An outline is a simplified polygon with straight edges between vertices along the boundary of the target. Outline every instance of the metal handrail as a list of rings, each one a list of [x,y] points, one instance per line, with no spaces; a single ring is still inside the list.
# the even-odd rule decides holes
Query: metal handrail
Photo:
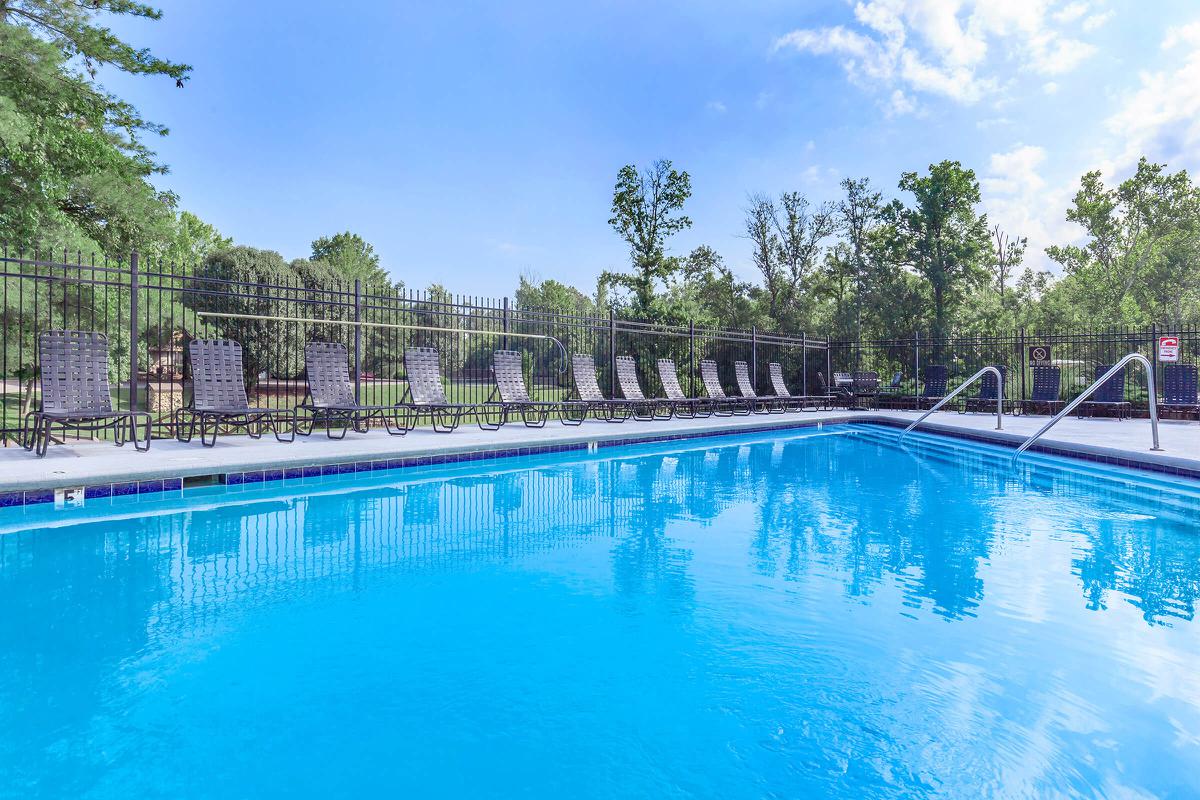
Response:
[[[989,365],[983,368],[941,400],[917,420],[908,426],[902,433],[900,438],[902,442],[904,437],[928,417],[958,395],[984,375],[990,373],[995,375],[997,383],[996,412],[996,430],[1002,430],[1002,422],[1004,395],[1004,376],[997,367]]]
[[[1081,394],[1069,403],[1039,430],[1020,445],[1013,457],[1013,462],[1038,439],[1064,417],[1085,401],[1102,385],[1126,366],[1130,361],[1136,361],[1142,365],[1146,371],[1152,436],[1152,451],[1161,451],[1159,444],[1158,419],[1155,373],[1153,365],[1145,356],[1139,353],[1131,353],[1121,359],[1101,377],[1099,378]]]
[[[281,322],[289,322],[319,325],[336,325],[350,327],[369,327],[389,329],[410,330],[471,335],[541,339],[552,341],[556,344],[562,355],[562,365],[559,372],[565,375],[569,358],[566,348],[560,340],[549,335],[502,331],[496,331],[389,323],[363,322],[340,320],[328,320],[298,317],[214,312],[197,312],[197,318],[211,317]]]

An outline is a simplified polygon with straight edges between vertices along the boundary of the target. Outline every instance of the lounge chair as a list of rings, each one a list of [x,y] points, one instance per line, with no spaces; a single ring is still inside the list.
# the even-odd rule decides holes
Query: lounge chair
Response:
[[[387,432],[392,435],[403,435],[411,429],[407,417],[400,419],[406,410],[398,405],[365,405],[357,402],[348,367],[348,348],[342,343],[313,341],[307,344],[304,351],[307,388],[305,398],[296,408],[298,433],[309,436],[318,423],[323,422],[328,438],[344,439],[348,428],[360,433],[368,432],[370,420],[377,419],[382,421]],[[307,414],[307,429],[302,429],[301,414]],[[334,436],[333,427],[339,423],[340,435]]]
[[[615,358],[617,382],[623,398],[630,402],[630,411],[635,419],[645,421],[655,419],[670,419],[674,413],[674,406],[669,400],[657,399],[647,399],[640,385],[634,358],[628,355],[622,355]]]
[[[1033,385],[1030,399],[1017,402],[1015,409],[1023,414],[1055,414],[1065,406],[1065,401],[1060,400],[1061,386],[1061,369],[1057,366],[1051,366],[1039,365],[1032,368]]]
[[[756,413],[779,413],[784,411],[787,403],[785,399],[774,396],[766,396],[757,394],[754,384],[749,373],[748,364],[744,361],[735,361],[734,366],[736,382],[742,397]]]
[[[836,406],[841,406],[849,409],[853,402],[853,396],[848,390],[838,385],[830,386],[822,372],[818,371],[817,375],[823,397],[827,399],[826,406],[827,409]]]
[[[712,415],[714,409],[712,400],[708,398],[696,398],[688,397],[683,391],[679,383],[677,369],[673,359],[665,358],[659,358],[657,364],[660,380],[663,386],[666,397],[673,405],[676,416],[692,418],[699,417],[708,417]]]
[[[55,424],[66,430],[92,433],[112,428],[116,446],[123,446],[127,434],[138,451],[149,450],[151,433],[151,416],[145,412],[113,411],[108,372],[108,340],[104,333],[85,331],[53,330],[39,334],[38,342],[40,409],[25,417],[22,438],[25,449],[35,451],[38,457],[44,457],[52,437],[52,429]],[[139,427],[143,430],[142,444],[138,437]]]
[[[852,373],[851,392],[853,399],[853,407],[857,410],[868,410],[878,407],[879,386],[880,382],[878,372],[872,371],[860,371]]]
[[[1195,415],[1200,415],[1200,398],[1198,398],[1198,367],[1192,364],[1163,364],[1163,396],[1159,406],[1159,410],[1174,414],[1179,414],[1186,418]]]
[[[975,412],[994,413],[996,408],[996,402],[998,395],[1002,400],[1002,409],[1006,411],[1011,403],[1005,398],[1005,390],[998,391],[996,378],[992,373],[987,372],[979,380],[979,388],[976,395],[965,398],[963,412]],[[1001,387],[1007,387],[1007,368],[1003,365],[996,365],[1000,372],[1002,378]]]
[[[514,414],[518,414],[527,427],[543,427],[551,414],[562,409],[559,403],[535,400],[530,394],[524,378],[522,355],[518,351],[496,350],[493,356],[493,372],[495,385],[484,406],[498,406],[498,422],[493,424],[488,421],[487,428],[494,429],[509,422]]]
[[[750,401],[740,398],[731,397],[726,394],[720,382],[716,362],[712,360],[702,360],[700,363],[702,380],[706,393],[713,404],[713,411],[719,416],[729,416],[735,414],[747,415],[751,413]]]
[[[789,390],[784,378],[781,364],[777,362],[770,362],[768,366],[769,375],[775,396],[783,403],[785,410],[794,411],[805,410],[808,406],[809,398],[798,395],[793,395]]]
[[[440,368],[440,356],[437,348],[425,347],[410,347],[405,350],[404,360],[407,385],[400,404],[412,412],[414,424],[427,415],[435,432],[450,433],[458,427],[464,417],[479,410],[477,404],[451,403],[446,396]],[[482,415],[477,415],[477,421],[482,429],[490,428]]]
[[[597,383],[595,363],[592,355],[576,354],[572,357],[572,370],[575,388],[578,398],[570,402],[572,407],[582,411],[582,419],[593,413],[598,414],[605,422],[624,422],[632,415],[632,405],[626,400],[605,398]]]
[[[949,376],[949,368],[944,365],[928,365],[923,372],[923,386],[922,393],[915,399],[918,410],[931,408],[946,396]]]
[[[249,406],[243,374],[242,347],[238,342],[226,339],[194,339],[187,345],[192,378],[192,397],[188,406],[176,413],[175,425],[178,441],[191,442],[198,424],[202,446],[211,447],[215,445],[221,425],[243,429],[252,438],[259,439],[264,429],[271,430],[279,442],[292,442],[296,433],[296,414],[294,408],[281,409]],[[189,418],[185,426],[182,421],[184,414]],[[211,440],[208,435],[211,423]]]
[[[1132,415],[1132,404],[1125,400],[1125,372],[1122,370],[1111,377],[1097,388],[1089,399],[1080,404],[1077,411],[1078,417],[1093,416],[1099,411],[1105,411],[1114,412],[1119,420]],[[1097,365],[1095,372],[1095,379],[1099,380],[1113,365]]]

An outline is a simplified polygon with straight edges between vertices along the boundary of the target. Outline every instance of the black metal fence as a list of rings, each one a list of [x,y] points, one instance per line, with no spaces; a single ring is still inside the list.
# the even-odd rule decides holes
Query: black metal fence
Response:
[[[661,395],[656,359],[674,358],[683,388],[700,395],[699,361],[714,358],[728,390],[734,387],[733,361],[747,361],[762,393],[770,393],[767,362],[780,361],[794,394],[817,391],[817,372],[829,369],[827,341],[798,335],[650,323],[613,315],[589,316],[542,308],[523,308],[505,298],[500,299],[327,280],[307,282],[300,276],[250,280],[199,267],[168,264],[132,254],[128,259],[114,260],[62,253],[4,253],[0,260],[3,329],[0,333],[0,440],[6,445],[17,442],[25,415],[38,407],[36,336],[54,327],[105,332],[110,342],[110,376],[116,408],[150,411],[155,419],[155,436],[172,436],[172,413],[189,402],[190,390],[185,351],[190,338],[231,338],[242,344],[251,405],[286,409],[300,403],[305,393],[303,350],[309,340],[342,342],[347,346],[358,402],[377,406],[400,401],[407,386],[402,353],[409,346],[431,346],[439,349],[448,398],[455,403],[482,403],[492,391],[491,358],[494,349],[515,349],[523,353],[527,382],[542,400],[567,397],[572,386],[568,360],[572,353],[592,354],[602,387],[612,392],[615,355],[634,354],[646,393]]]
[[[1111,365],[1129,353],[1141,353],[1155,365],[1157,386],[1161,394],[1162,368],[1158,345],[1161,336],[1178,337],[1178,363],[1200,364],[1200,328],[1169,328],[1153,325],[1142,330],[1110,330],[1090,332],[1038,332],[1022,330],[991,336],[956,336],[945,338],[922,337],[830,343],[830,358],[833,369],[840,371],[877,371],[885,384],[900,376],[899,396],[910,395],[919,391],[921,374],[926,366],[938,364],[949,367],[951,390],[985,365],[1005,366],[1007,370],[1006,396],[1015,399],[1029,399],[1032,388],[1032,368],[1038,362],[1060,367],[1062,382],[1062,399],[1071,400],[1093,383],[1097,366]],[[1130,367],[1126,379],[1126,398],[1137,408],[1146,409],[1148,394],[1144,372]]]

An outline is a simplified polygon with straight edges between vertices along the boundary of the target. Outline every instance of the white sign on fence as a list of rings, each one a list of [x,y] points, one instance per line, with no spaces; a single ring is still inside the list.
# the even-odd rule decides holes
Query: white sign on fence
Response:
[[[1180,354],[1180,338],[1177,336],[1160,336],[1158,342],[1158,360],[1161,362],[1178,362]]]

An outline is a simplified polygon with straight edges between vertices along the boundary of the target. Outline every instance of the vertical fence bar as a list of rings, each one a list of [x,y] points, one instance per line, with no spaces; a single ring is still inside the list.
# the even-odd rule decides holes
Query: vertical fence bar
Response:
[[[609,310],[609,371],[608,380],[609,396],[615,398],[616,394],[615,368],[616,350],[616,325],[614,309],[610,305]]]
[[[354,390],[356,403],[361,403],[362,348],[362,325],[356,324],[354,328]],[[362,296],[361,291],[361,279],[356,278],[354,282],[354,319],[355,323],[361,323]]]
[[[688,391],[690,397],[696,397],[695,348],[695,324],[694,319],[689,319],[689,387]]]
[[[505,336],[502,337],[502,345],[501,349],[505,350],[509,350],[509,340],[507,335],[510,330],[510,304],[509,299],[506,295],[503,299],[502,312],[502,329]]]
[[[753,386],[756,392],[758,387],[758,345],[757,326],[753,325],[751,331],[751,373]]]
[[[130,253],[130,283],[131,291],[129,313],[129,354],[130,358],[129,373],[129,411],[138,411],[137,387],[138,379],[137,371],[138,365],[138,334],[137,327],[139,280],[139,253],[135,250]]]

